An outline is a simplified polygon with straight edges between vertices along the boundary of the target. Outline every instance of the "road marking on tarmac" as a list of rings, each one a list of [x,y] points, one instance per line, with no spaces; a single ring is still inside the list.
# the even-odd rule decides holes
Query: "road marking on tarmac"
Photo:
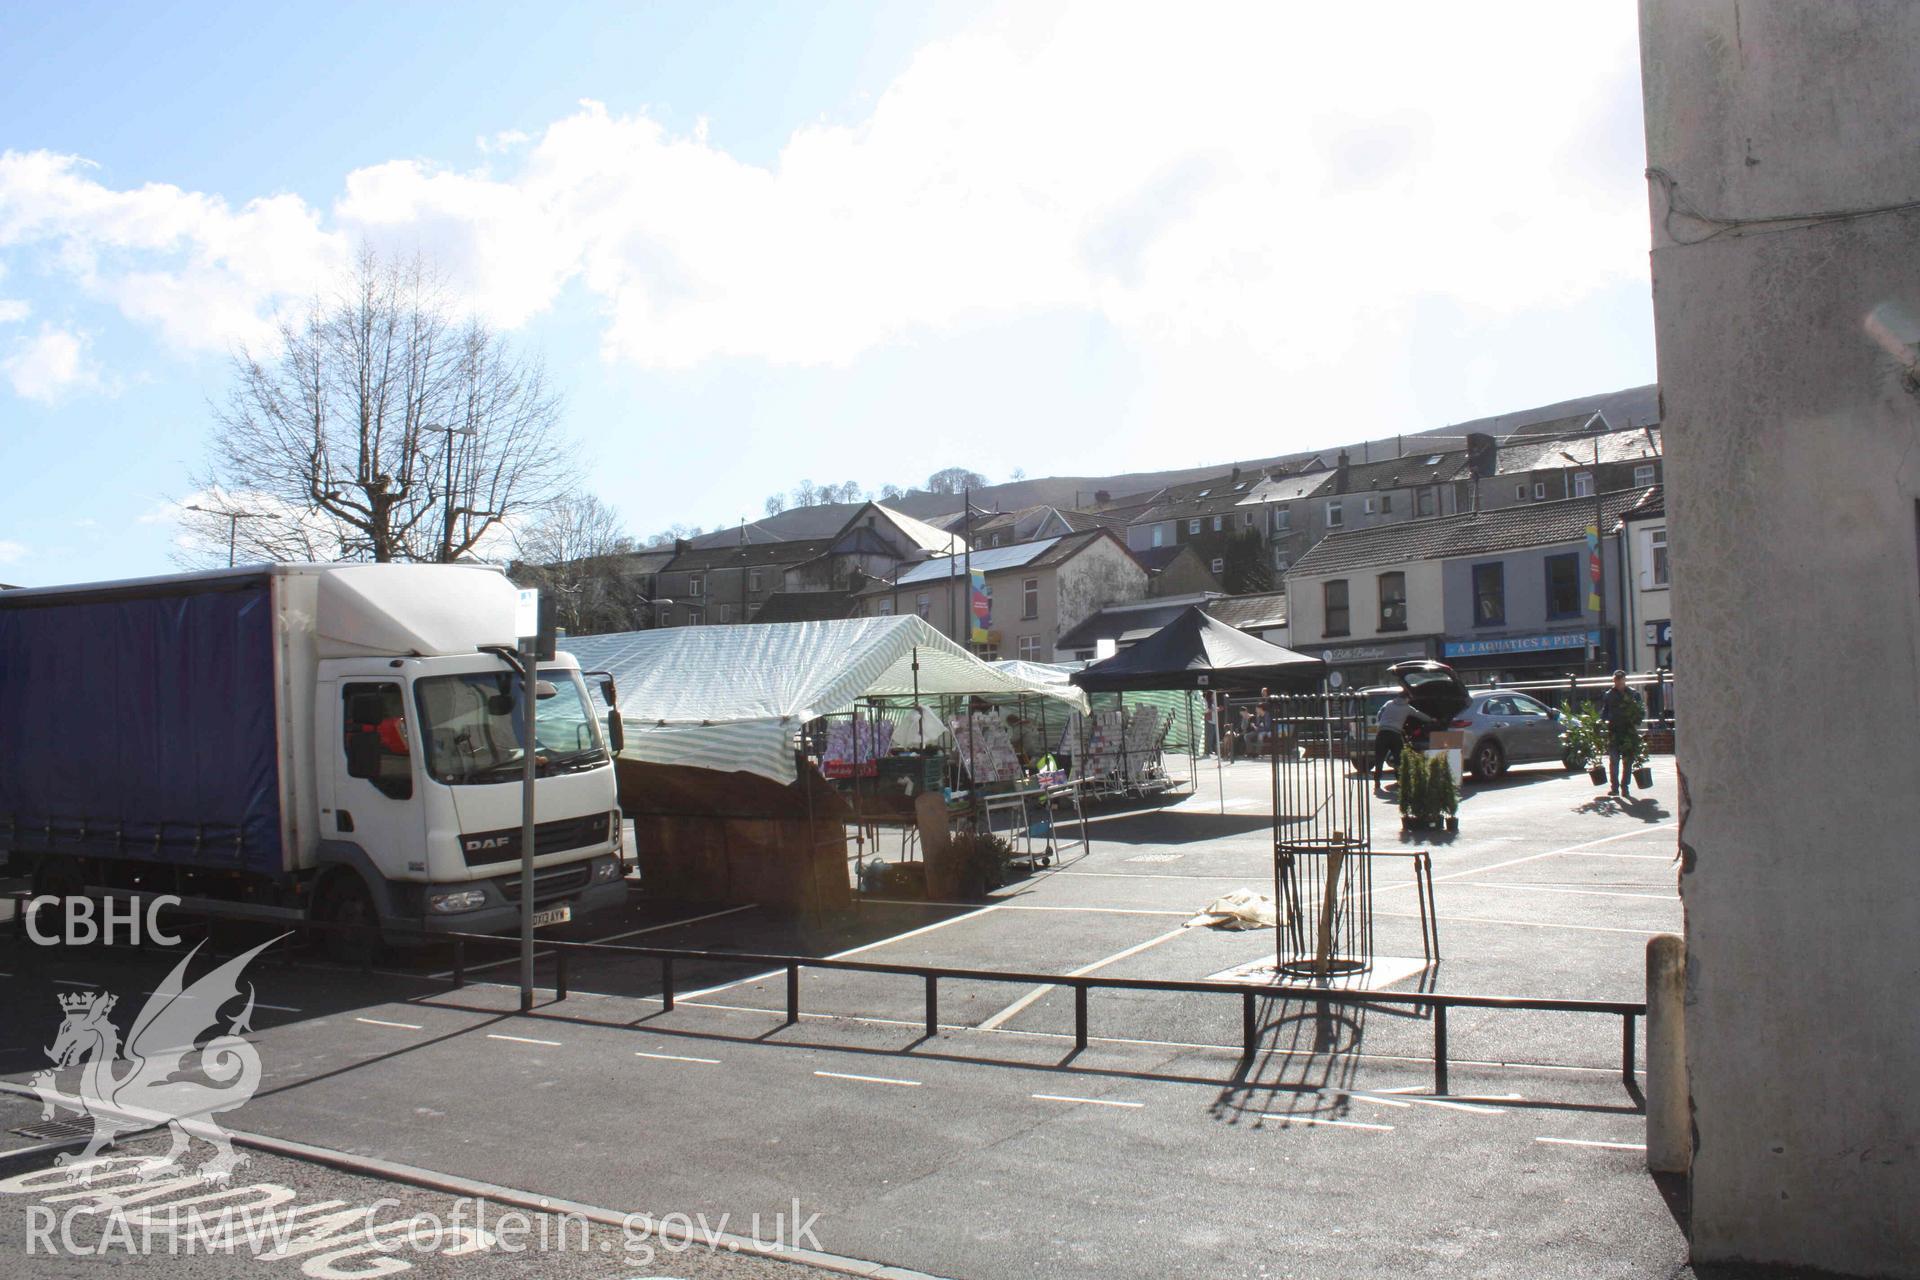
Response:
[[[658,1060],[674,1061],[707,1065],[720,1065],[720,1060],[680,1055],[635,1051],[635,1056]]]
[[[1431,1096],[1397,1098],[1391,1099],[1371,1095],[1364,1092],[1347,1092],[1342,1096],[1392,1106],[1408,1106],[1416,1104],[1481,1114],[1506,1114],[1506,1108]]]
[[[1261,1113],[1264,1119],[1280,1121],[1285,1125],[1299,1124],[1348,1128],[1380,1132],[1392,1132],[1395,1126],[1390,1125],[1276,1113]]]
[[[624,939],[677,928],[757,908],[758,904],[746,904],[682,920],[627,931],[604,938],[595,939],[594,943],[611,943]]]
[[[548,1047],[561,1047],[561,1042],[493,1033],[487,1033],[490,1039]]]
[[[1067,977],[1085,976],[1097,970],[1133,956],[1184,934],[1186,930],[1183,926],[1070,972]],[[980,1030],[989,1031],[996,1029],[1058,987],[1056,983],[1037,987],[977,1025]]]
[[[1145,1104],[1140,1102],[1089,1098],[1062,1095],[1036,1094],[1029,1095],[1034,1099],[1074,1104],[1093,1105],[1127,1109],[1136,1109],[1143,1108]]]
[[[964,920],[970,920],[991,912],[1002,909],[1004,904],[995,903],[908,931],[830,955],[827,959],[843,959],[930,932]],[[757,975],[686,993],[676,998],[681,1002],[690,1001],[745,985],[761,982],[784,973],[785,969],[774,969]]]
[[[369,1025],[399,1029],[413,1030],[418,1031],[424,1028],[420,1025],[356,1016],[355,1021]]]
[[[1567,894],[1664,901],[1678,905],[1680,900],[1677,892],[1661,893],[1638,893],[1615,890],[1580,889],[1555,886],[1531,885],[1502,882],[1472,882],[1450,886],[1454,888],[1491,889],[1558,894]]]
[[[1574,1139],[1557,1137],[1536,1137],[1535,1142],[1547,1144],[1645,1152],[1646,1148],[1644,1144]]]
[[[921,1082],[910,1080],[816,1070],[812,1073],[818,1077],[832,1078],[860,1082],[875,1083],[905,1087],[921,1087]]]
[[[1546,921],[1531,921],[1460,916],[1448,914],[1445,921],[1450,925],[1464,923],[1590,931],[1632,934],[1649,937],[1672,931],[1578,924]],[[1384,911],[1376,909],[1374,915],[1406,919],[1421,919],[1418,913]]]

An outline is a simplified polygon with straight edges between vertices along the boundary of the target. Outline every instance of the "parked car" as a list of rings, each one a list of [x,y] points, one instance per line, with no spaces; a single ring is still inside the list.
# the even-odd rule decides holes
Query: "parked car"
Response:
[[[1468,768],[1481,782],[1496,779],[1514,764],[1555,762],[1572,771],[1583,765],[1566,754],[1559,712],[1525,693],[1499,689],[1469,690],[1452,669],[1438,662],[1417,661],[1398,664],[1389,670],[1408,701],[1431,719],[1432,726],[1460,732],[1463,736],[1462,758]],[[1409,721],[1410,730],[1419,721]]]

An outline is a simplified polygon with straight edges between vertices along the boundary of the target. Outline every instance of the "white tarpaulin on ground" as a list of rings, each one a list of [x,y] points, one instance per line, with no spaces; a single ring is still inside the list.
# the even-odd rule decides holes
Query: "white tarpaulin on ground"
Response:
[[[1227,930],[1244,930],[1276,928],[1278,914],[1274,900],[1268,895],[1246,888],[1240,888],[1213,901],[1203,911],[1186,920],[1185,927],[1212,927]]]
[[[564,639],[559,646],[576,656],[583,669],[608,671],[615,677],[626,734],[625,756],[650,762],[754,773],[783,782],[794,781],[794,735],[811,719],[848,710],[861,697],[960,694],[1044,696],[1083,711],[1087,702],[1077,689],[997,671],[914,616],[750,625],[682,627]]]

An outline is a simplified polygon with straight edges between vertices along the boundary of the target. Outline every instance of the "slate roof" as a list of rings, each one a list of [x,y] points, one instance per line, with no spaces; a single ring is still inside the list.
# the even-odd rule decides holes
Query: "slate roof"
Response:
[[[854,594],[843,591],[819,590],[815,591],[776,591],[768,596],[751,618],[752,624],[835,620],[854,616]]]
[[[1502,443],[1498,451],[1498,474],[1505,475],[1541,470],[1563,470],[1578,466],[1592,466],[1596,443],[1601,464],[1659,460],[1663,454],[1660,428],[1635,428],[1604,433],[1514,436]]]
[[[1400,563],[1488,554],[1536,546],[1555,545],[1582,539],[1595,514],[1595,498],[1575,498],[1558,501],[1535,503],[1489,511],[1384,524],[1326,536],[1294,564],[1288,577],[1311,577]],[[1602,530],[1610,530],[1620,516],[1652,491],[1627,489],[1605,494],[1599,499]]]
[[[1124,544],[1109,530],[1095,530],[994,548],[975,549],[970,556],[970,569],[987,573],[1025,567],[1044,567],[1062,563],[1095,541],[1106,538],[1125,551]],[[894,583],[878,582],[866,590],[867,594],[888,592],[896,588],[929,582],[942,582],[965,573],[968,566],[968,556],[941,556],[904,567]]]
[[[1334,483],[1326,492],[1327,497],[1339,493],[1363,493],[1447,483],[1468,473],[1467,456],[1465,450],[1446,450],[1435,448],[1426,451],[1414,450],[1403,457],[1373,462],[1351,464],[1346,471],[1343,489],[1339,469],[1333,471]]]
[[[1135,558],[1150,572],[1159,572],[1166,568],[1183,553],[1191,549],[1190,544],[1180,543],[1133,551]]]
[[[1289,501],[1312,496],[1331,484],[1335,473],[1330,470],[1320,470],[1268,479],[1256,484],[1239,505],[1256,505],[1273,502]]]
[[[1288,619],[1287,597],[1284,590],[1223,597],[1209,602],[1206,606],[1208,614],[1218,620],[1243,630],[1255,631],[1287,626]]]
[[[1664,491],[1662,486],[1657,485],[1645,492],[1640,501],[1622,515],[1619,524],[1623,524],[1626,520],[1636,520],[1661,517],[1665,516],[1664,505]]]
[[[826,552],[832,543],[830,538],[792,540],[760,544],[717,546],[686,551],[675,556],[661,572],[706,571],[744,566],[749,567],[783,566],[805,562]]]

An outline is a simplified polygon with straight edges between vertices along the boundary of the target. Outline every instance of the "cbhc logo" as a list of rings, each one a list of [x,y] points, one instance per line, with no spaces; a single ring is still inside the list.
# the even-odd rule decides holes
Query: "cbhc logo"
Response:
[[[39,946],[86,946],[98,942],[113,946],[119,932],[124,931],[126,944],[141,945],[142,931],[150,941],[161,946],[177,946],[181,941],[179,935],[162,932],[159,923],[160,910],[181,904],[181,899],[173,895],[159,895],[147,901],[143,918],[140,901],[130,900],[123,901],[124,912],[116,912],[116,899],[109,898],[99,905],[90,897],[39,895],[29,899],[25,905],[25,921],[29,937]],[[40,926],[41,907],[51,904],[63,904],[61,934],[43,933]]]

